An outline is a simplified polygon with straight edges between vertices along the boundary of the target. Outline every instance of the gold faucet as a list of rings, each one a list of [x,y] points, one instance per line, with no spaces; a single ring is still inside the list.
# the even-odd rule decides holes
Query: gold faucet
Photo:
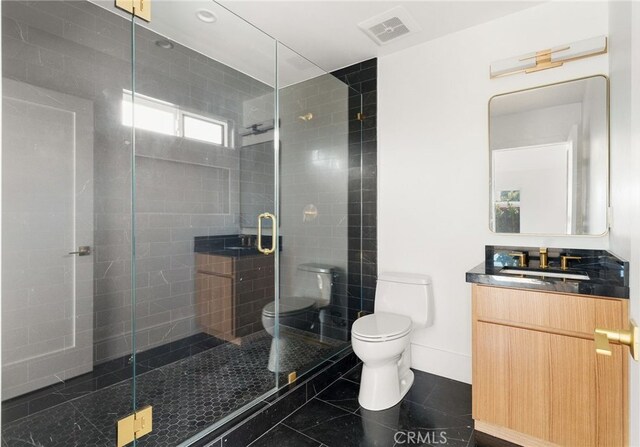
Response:
[[[539,268],[544,269],[548,268],[549,267],[548,262],[548,251],[546,247],[541,247],[539,251]]]
[[[518,258],[518,267],[527,267],[527,253],[525,252],[517,252],[515,253],[509,253],[509,257],[510,256],[517,258]]]
[[[561,270],[568,270],[568,260],[581,260],[581,257],[577,256],[574,256],[564,255],[562,256],[561,257]]]

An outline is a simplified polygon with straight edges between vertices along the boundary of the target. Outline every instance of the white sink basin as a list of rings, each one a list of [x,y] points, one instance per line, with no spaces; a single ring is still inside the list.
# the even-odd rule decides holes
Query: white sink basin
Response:
[[[500,273],[531,276],[546,277],[567,279],[582,280],[590,280],[589,276],[585,274],[573,273],[546,272],[532,270],[523,270],[511,269],[505,268],[500,271]]]

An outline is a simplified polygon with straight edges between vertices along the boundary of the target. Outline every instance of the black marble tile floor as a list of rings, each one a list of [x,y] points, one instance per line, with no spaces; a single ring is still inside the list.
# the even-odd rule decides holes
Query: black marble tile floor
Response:
[[[131,378],[133,374],[131,356],[124,356],[94,366],[93,371],[52,385],[6,401],[2,402],[2,420],[5,424],[42,411],[60,404],[116,384]],[[183,359],[220,345],[227,342],[205,333],[200,333],[138,353],[136,357],[138,375]]]
[[[244,338],[241,345],[226,343],[162,367],[156,368],[138,376],[136,380],[136,393],[137,407],[152,405],[154,413],[154,429],[151,434],[137,441],[137,447],[173,447],[188,439],[227,415],[275,388],[277,378],[280,384],[286,383],[285,373],[277,377],[267,369],[272,337],[263,331]],[[36,446],[41,447],[60,447],[111,446],[116,442],[115,423],[117,419],[130,413],[133,406],[132,383],[131,378],[118,383],[63,402],[58,405],[2,425],[2,447]],[[289,345],[295,354],[287,356],[291,366],[300,371],[314,366],[341,348],[343,341],[330,344],[310,343],[308,337],[294,339]]]
[[[415,370],[415,381],[410,391],[398,405],[384,411],[368,411],[359,406],[358,398],[361,364],[351,371],[283,420],[251,444],[250,447],[294,446],[327,447],[354,447],[358,446],[377,447],[425,446],[476,447],[517,447],[510,443],[474,431],[471,413],[471,385]]]

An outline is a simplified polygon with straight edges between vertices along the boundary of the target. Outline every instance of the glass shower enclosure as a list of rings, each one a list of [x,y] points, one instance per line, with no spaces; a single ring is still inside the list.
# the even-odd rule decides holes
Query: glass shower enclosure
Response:
[[[360,94],[214,1],[155,1],[150,23],[114,7],[110,1],[2,1],[2,444],[8,446],[190,445],[349,346],[349,316],[360,309],[350,309],[349,278],[360,266],[348,263],[351,227],[349,194],[359,190],[349,164],[359,150]],[[139,430],[137,439],[126,439],[127,423]]]

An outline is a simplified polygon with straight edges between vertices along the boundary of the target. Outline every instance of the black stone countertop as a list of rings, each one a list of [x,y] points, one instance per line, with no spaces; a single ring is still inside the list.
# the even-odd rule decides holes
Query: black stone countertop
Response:
[[[212,254],[221,256],[238,257],[264,255],[258,251],[256,245],[256,236],[251,234],[251,246],[244,248],[242,238],[250,235],[218,235],[220,236],[198,236],[194,238],[194,253]],[[271,236],[262,236],[262,242],[264,247],[271,247]],[[280,251],[282,239],[280,236]]]
[[[629,263],[604,250],[548,248],[549,268],[544,270],[539,268],[539,247],[521,247],[485,246],[485,261],[466,273],[466,282],[501,287],[538,290],[618,298],[629,298]],[[578,274],[585,274],[589,276],[588,280],[560,278],[527,274],[527,271]],[[525,252],[529,254],[529,266],[524,268],[517,267],[517,260],[508,254],[516,252]],[[580,261],[570,261],[570,268],[564,272],[560,268],[560,255],[581,256]],[[500,272],[505,268],[523,271],[520,275]]]

